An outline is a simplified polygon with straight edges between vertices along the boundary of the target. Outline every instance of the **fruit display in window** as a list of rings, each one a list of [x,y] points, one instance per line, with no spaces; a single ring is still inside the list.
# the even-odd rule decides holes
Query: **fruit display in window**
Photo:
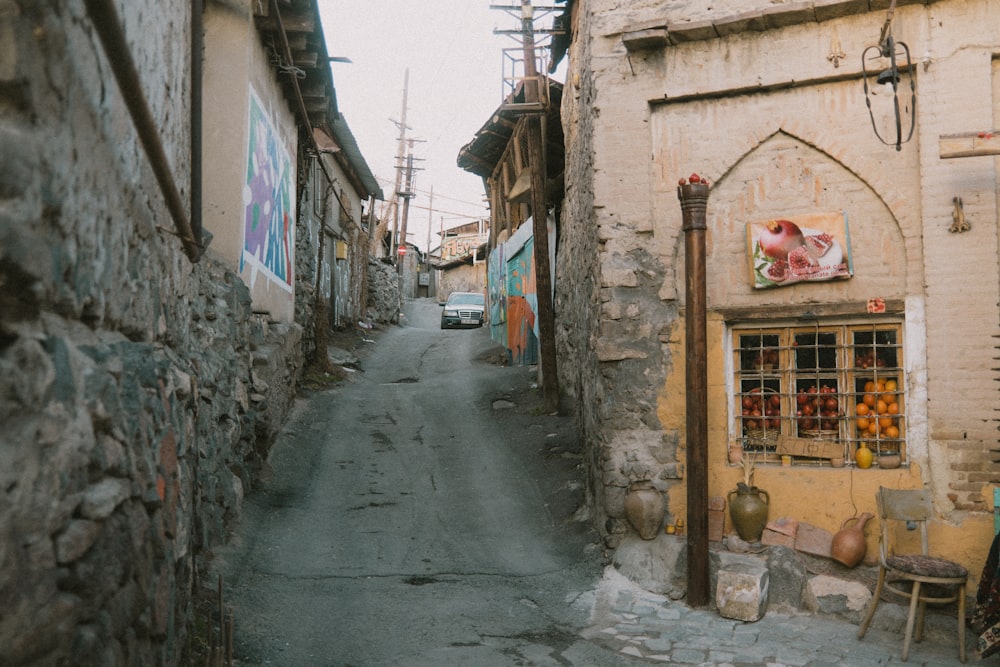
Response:
[[[841,414],[839,398],[835,387],[829,386],[823,386],[817,387],[813,385],[804,390],[799,391],[796,396],[796,415],[799,434],[818,430],[833,431],[838,430]]]
[[[778,393],[770,391],[764,391],[759,387],[755,387],[741,397],[741,410],[744,432],[748,430],[758,431],[763,429],[776,431],[780,429],[781,405],[781,399]]]
[[[900,397],[898,393],[898,382],[893,379],[868,380],[864,385],[861,399],[855,407],[857,435],[861,438],[877,438],[893,440],[900,437],[899,421],[901,412]]]
[[[883,368],[887,366],[885,359],[877,356],[872,349],[858,351],[855,357],[855,367],[860,369]]]
[[[765,348],[755,355],[753,363],[755,369],[759,369],[763,368],[768,369],[773,369],[777,364],[779,359],[778,350],[771,348]]]

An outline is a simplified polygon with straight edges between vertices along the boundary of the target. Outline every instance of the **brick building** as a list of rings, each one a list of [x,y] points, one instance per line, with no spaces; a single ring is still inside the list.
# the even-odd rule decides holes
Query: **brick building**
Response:
[[[566,195],[559,233],[556,303],[561,385],[582,409],[593,503],[610,544],[625,530],[623,502],[631,483],[650,479],[666,500],[668,521],[685,517],[685,254],[677,182],[695,172],[711,181],[707,215],[708,479],[710,496],[725,496],[740,477],[737,462],[745,448],[758,456],[757,484],[770,492],[771,518],[786,516],[835,532],[855,512],[873,511],[878,486],[930,488],[938,515],[933,538],[977,577],[993,534],[992,489],[998,484],[995,356],[1000,282],[996,140],[989,130],[1000,125],[1000,36],[1000,6],[987,0],[894,3],[867,0],[674,2],[581,0],[569,4],[569,67],[562,107],[566,151]],[[840,276],[830,280],[790,280],[794,252],[771,249],[768,220],[798,220],[792,246],[835,244]],[[829,458],[796,457],[791,468],[781,468],[776,442],[819,436],[848,462],[832,468]],[[806,423],[799,397],[812,387],[829,392],[830,410]],[[894,40],[908,45],[910,61],[899,47],[895,76],[876,77],[891,68],[890,58],[880,56],[887,25]],[[773,413],[757,416],[743,411],[755,391],[775,396]],[[817,278],[829,258],[824,249],[796,256]],[[851,460],[862,443],[884,464],[862,469]],[[892,79],[896,78],[901,134],[897,151]],[[890,468],[891,455],[901,456],[902,465]]]

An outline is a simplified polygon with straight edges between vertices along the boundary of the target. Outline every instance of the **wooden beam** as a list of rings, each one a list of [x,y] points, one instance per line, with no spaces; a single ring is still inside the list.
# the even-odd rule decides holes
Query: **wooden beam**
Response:
[[[993,130],[952,134],[939,136],[939,154],[941,159],[982,156],[1000,155],[1000,130]]]

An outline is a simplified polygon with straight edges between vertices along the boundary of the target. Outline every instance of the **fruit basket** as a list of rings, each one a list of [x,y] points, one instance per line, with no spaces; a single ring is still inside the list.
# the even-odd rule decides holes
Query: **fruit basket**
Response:
[[[748,451],[773,451],[776,446],[779,434],[779,430],[769,429],[771,430],[744,428],[744,449]]]
[[[817,429],[812,429],[808,430],[799,430],[799,437],[823,440],[837,440],[839,436],[839,432],[837,430]]]

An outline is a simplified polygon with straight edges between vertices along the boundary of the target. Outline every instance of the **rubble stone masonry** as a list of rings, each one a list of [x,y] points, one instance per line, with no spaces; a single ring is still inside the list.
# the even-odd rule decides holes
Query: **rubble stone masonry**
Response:
[[[0,437],[0,664],[182,665],[199,571],[199,555],[222,540],[266,454],[269,442],[288,410],[301,364],[301,328],[295,324],[274,325],[252,311],[248,289],[231,270],[207,257],[193,265],[184,253],[82,1],[0,1]],[[128,36],[142,35],[130,44],[182,198],[189,196],[188,55],[190,3],[117,3]]]

